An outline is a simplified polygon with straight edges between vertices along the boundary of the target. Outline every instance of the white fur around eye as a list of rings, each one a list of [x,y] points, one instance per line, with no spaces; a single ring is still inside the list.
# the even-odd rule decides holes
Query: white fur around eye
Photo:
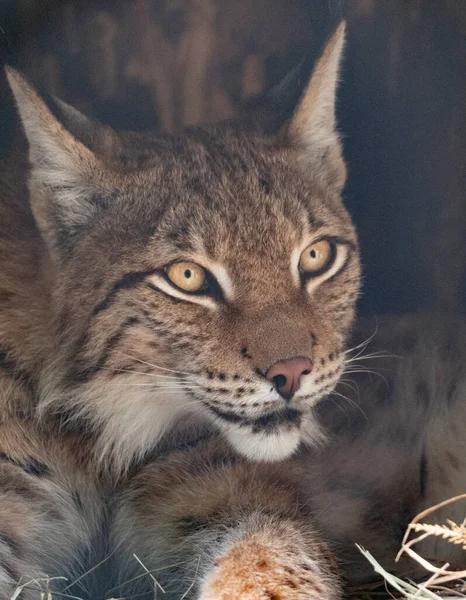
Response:
[[[199,296],[183,293],[182,291],[175,288],[160,275],[154,274],[146,280],[166,294],[185,301],[202,305],[214,310],[217,310],[218,306],[214,300],[206,296]]]
[[[225,268],[221,264],[210,262],[209,269],[219,284],[226,299],[230,301],[234,300],[234,291],[232,282]]]
[[[293,282],[296,288],[301,288],[301,279],[299,271],[299,264],[300,258],[302,251],[300,248],[295,248],[292,253],[291,260],[291,273]]]
[[[349,252],[349,247],[345,244],[336,244],[335,250],[336,254],[334,261],[330,268],[319,276],[309,278],[306,284],[306,289],[309,294],[320,285],[327,280],[340,271],[345,264],[347,260]]]

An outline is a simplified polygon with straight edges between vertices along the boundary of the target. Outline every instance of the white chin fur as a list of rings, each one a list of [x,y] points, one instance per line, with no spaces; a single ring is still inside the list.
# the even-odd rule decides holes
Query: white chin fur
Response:
[[[263,462],[272,462],[282,460],[293,454],[297,449],[301,441],[300,429],[296,428],[270,434],[258,432],[253,434],[249,428],[238,428],[232,427],[225,430],[225,435],[236,451],[251,460]]]

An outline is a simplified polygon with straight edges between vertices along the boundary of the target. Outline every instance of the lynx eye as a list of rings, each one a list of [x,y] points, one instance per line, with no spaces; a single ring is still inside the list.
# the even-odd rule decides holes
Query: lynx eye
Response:
[[[205,286],[207,279],[207,273],[203,268],[195,263],[186,261],[173,263],[166,268],[166,273],[168,278],[175,286],[184,291],[190,293],[194,293],[200,291]]]
[[[319,275],[327,270],[332,264],[335,258],[336,251],[334,242],[325,239],[316,242],[307,247],[302,253],[299,262],[299,267],[302,273],[309,276],[314,276]]]

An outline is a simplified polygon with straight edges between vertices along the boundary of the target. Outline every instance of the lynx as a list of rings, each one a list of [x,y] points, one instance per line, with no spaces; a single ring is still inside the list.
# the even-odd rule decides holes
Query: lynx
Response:
[[[358,328],[362,341],[349,341],[359,284],[359,254],[355,230],[340,198],[346,173],[335,123],[335,90],[343,38],[341,26],[329,41],[292,116],[284,120],[271,113],[239,125],[190,130],[183,136],[119,134],[93,123],[57,99],[42,100],[21,75],[9,69],[8,74],[29,143],[30,170],[3,173],[0,212],[0,598],[39,599],[50,585],[57,597],[84,597],[93,577],[85,572],[104,559],[93,597],[195,598],[201,600],[332,600],[341,597],[342,582],[366,580],[371,574],[355,550],[354,541],[365,545],[390,567],[405,524],[420,508],[464,489],[466,472],[463,428],[466,378],[463,367],[465,328],[461,320],[448,327],[424,321],[382,325],[371,347],[395,354],[379,367],[383,380],[354,367],[373,329]],[[359,385],[354,395],[344,385]]]
[[[173,430],[186,442],[192,430],[220,430],[222,442],[236,453],[263,463],[290,457],[303,444],[315,444],[323,438],[314,407],[333,390],[345,367],[345,351],[359,288],[360,270],[356,232],[340,196],[347,176],[335,123],[335,92],[345,29],[342,24],[330,39],[295,110],[289,118],[268,110],[240,125],[193,129],[182,136],[118,134],[93,122],[56,98],[42,99],[17,71],[6,70],[29,144],[29,169],[2,174],[0,213],[0,446],[0,596],[8,599],[17,582],[67,576],[84,563],[93,564],[109,529],[116,548],[121,548],[121,527],[113,526],[127,501],[126,521],[135,532],[145,528],[145,521],[132,507],[129,483],[142,465],[159,455]],[[332,598],[339,589],[324,542],[313,534],[312,520],[300,525],[254,516],[252,499],[246,528],[262,545],[274,531],[283,531],[284,557],[295,546],[317,596]],[[23,588],[23,598],[38,597],[32,582]]]

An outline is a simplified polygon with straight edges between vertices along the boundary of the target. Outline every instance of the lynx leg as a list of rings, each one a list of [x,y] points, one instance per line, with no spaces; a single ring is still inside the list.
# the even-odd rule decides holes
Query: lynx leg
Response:
[[[48,585],[52,589],[58,588],[63,581],[53,577],[71,576],[72,568],[83,549],[89,542],[88,527],[70,490],[49,469],[46,465],[28,457],[23,460],[14,459],[0,452],[0,599],[9,599],[19,584],[24,585],[20,600],[37,600]]]
[[[221,443],[208,443],[201,448],[177,452],[146,467],[136,476],[121,498],[117,509],[113,532],[114,542],[120,552],[122,578],[120,590],[111,593],[124,596],[142,592],[132,587],[137,580],[153,587],[155,583],[135,564],[134,553],[165,590],[164,599],[194,598],[201,600],[265,600],[335,599],[339,597],[340,590],[336,567],[326,546],[312,527],[312,520],[298,495],[299,480],[291,462],[274,465],[252,464],[229,455]]]
[[[323,547],[315,540],[311,540],[306,531],[295,522],[281,521],[278,517],[261,519],[261,515],[256,515],[229,533],[233,539],[217,556],[201,582],[199,600],[320,600],[337,598],[339,590],[335,575],[328,572],[334,565],[328,562]]]

